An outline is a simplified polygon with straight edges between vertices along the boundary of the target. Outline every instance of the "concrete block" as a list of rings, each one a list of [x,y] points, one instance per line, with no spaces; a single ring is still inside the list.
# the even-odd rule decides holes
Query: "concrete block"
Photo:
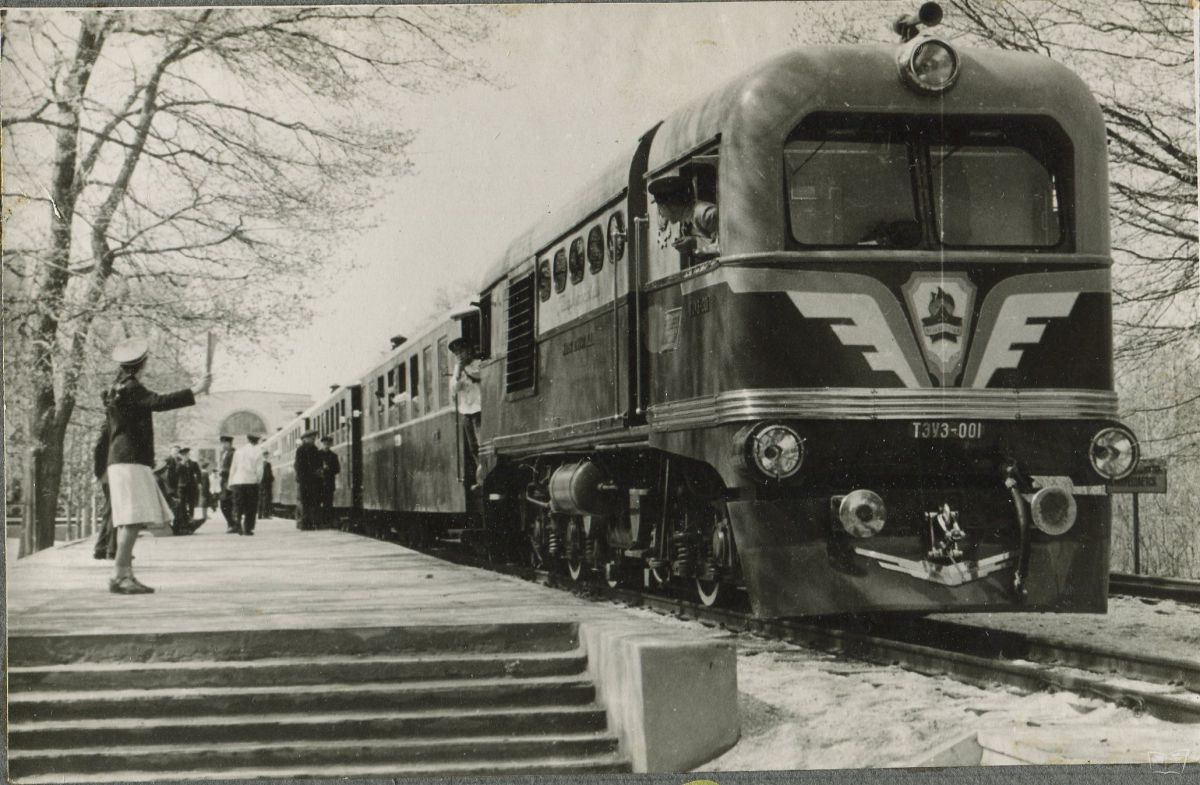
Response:
[[[1148,764],[1170,770],[1172,765],[1182,766],[1195,762],[1199,755],[1194,748],[1194,734],[1188,725],[1165,724],[1117,729],[1111,726],[1073,725],[1051,725],[1031,727],[984,729],[970,732],[908,764],[917,767],[1032,765]]]
[[[635,772],[675,772],[691,770],[721,754],[739,740],[740,729],[736,667],[736,646],[730,641],[650,630],[637,623],[580,623],[580,639],[588,654],[588,667],[601,702],[605,705],[610,730],[620,739],[622,752],[630,758]]]

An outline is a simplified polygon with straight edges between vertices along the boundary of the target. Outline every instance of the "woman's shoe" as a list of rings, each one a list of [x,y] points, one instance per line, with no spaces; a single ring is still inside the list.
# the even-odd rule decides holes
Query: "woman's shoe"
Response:
[[[112,593],[129,595],[154,593],[154,589],[140,583],[131,577],[127,577],[119,580],[113,579],[109,581],[109,588]]]

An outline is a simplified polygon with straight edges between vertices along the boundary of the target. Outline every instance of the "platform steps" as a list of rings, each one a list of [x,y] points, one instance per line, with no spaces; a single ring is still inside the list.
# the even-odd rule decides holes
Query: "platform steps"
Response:
[[[469,776],[479,774],[561,774],[628,772],[631,767],[606,725],[573,624],[493,625],[489,626],[197,633],[144,636],[47,636],[10,639],[9,686],[9,775],[16,782],[160,781],[198,779]]]

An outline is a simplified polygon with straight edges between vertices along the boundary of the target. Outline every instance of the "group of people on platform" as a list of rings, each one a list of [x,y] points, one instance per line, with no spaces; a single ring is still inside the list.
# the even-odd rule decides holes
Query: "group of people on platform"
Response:
[[[301,530],[310,530],[323,528],[331,524],[337,477],[341,471],[340,460],[332,449],[333,437],[326,435],[320,439],[321,447],[315,446],[319,431],[311,429],[301,434],[301,442],[297,447],[293,466],[297,487],[296,527]]]
[[[190,406],[211,387],[212,375],[207,373],[197,385],[165,394],[152,393],[138,379],[149,361],[149,343],[143,338],[131,338],[118,345],[111,354],[117,368],[114,380],[101,397],[106,418],[94,448],[94,472],[104,491],[104,506],[94,556],[115,560],[115,572],[109,583],[110,592],[129,595],[154,593],[154,589],[138,581],[133,572],[133,552],[138,534],[146,527],[170,526],[174,534],[190,534],[207,519],[207,513],[219,505],[229,533],[253,536],[258,517],[270,515],[274,478],[266,450],[258,446],[259,434],[246,434],[246,443],[234,450],[232,436],[220,436],[222,447],[215,468],[192,461],[188,447],[176,446],[156,470],[152,413]],[[298,496],[295,525],[304,531],[330,526],[340,461],[327,434],[316,447],[317,430],[307,430],[296,451],[294,467]],[[460,340],[449,345],[457,360],[455,392],[471,459],[476,456],[479,420],[479,361],[471,347]],[[195,523],[196,507],[201,508],[201,522]]]
[[[174,519],[171,525],[173,533],[179,535],[192,533],[203,521],[197,523],[194,519],[197,506],[204,512],[207,508],[208,482],[202,466],[190,458],[190,448],[175,445],[155,472],[175,513]]]

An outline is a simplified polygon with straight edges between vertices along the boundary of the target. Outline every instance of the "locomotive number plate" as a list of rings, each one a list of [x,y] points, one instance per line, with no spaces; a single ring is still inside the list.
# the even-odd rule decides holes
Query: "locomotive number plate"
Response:
[[[911,423],[912,429],[911,433],[914,438],[921,439],[945,439],[972,440],[982,438],[983,434],[983,424],[978,422],[920,421]]]

